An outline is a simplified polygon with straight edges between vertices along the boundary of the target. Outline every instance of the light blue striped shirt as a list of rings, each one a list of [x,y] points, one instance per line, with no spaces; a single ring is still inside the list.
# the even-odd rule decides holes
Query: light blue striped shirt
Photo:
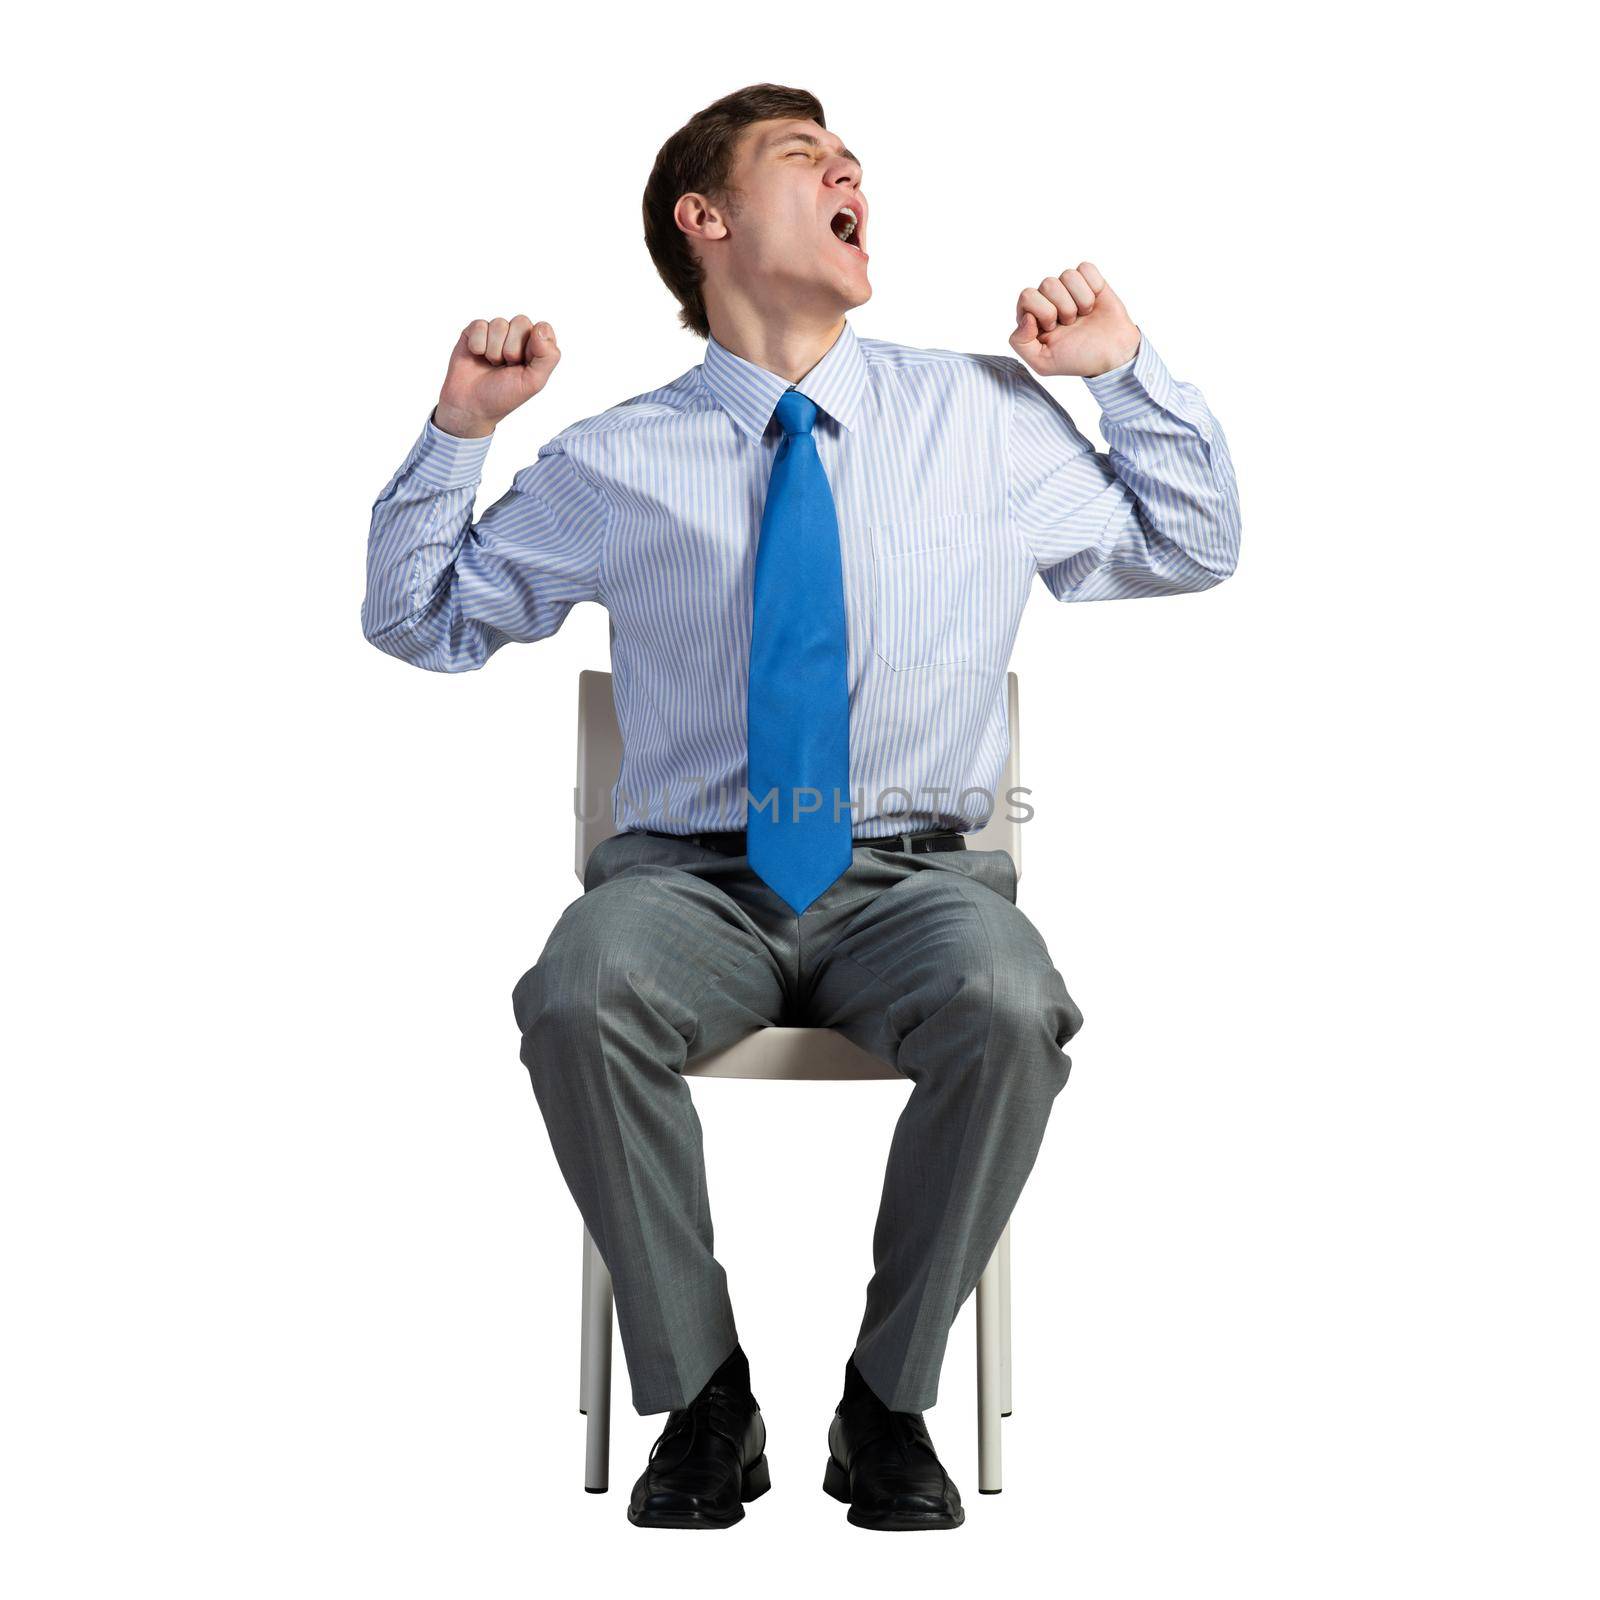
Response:
[[[1007,750],[1006,669],[1034,574],[1063,602],[1206,590],[1233,572],[1241,533],[1236,488],[1224,434],[1196,388],[1172,378],[1146,336],[1131,363],[1085,382],[1100,406],[1108,452],[1097,454],[1041,380],[1016,356],[917,348],[857,335],[847,320],[832,347],[794,386],[820,407],[814,438],[837,505],[846,611],[853,834],[880,838],[903,830],[980,828],[995,805]],[[490,439],[460,440],[430,420],[372,508],[362,631],[379,649],[431,671],[475,670],[501,645],[551,636],[577,602],[596,601],[609,611],[614,698],[625,751],[612,802],[614,825],[683,833],[746,826],[746,700],[755,552],[779,430],[771,415],[789,381],[709,339],[703,361],[668,383],[564,428],[474,524],[471,516]]]

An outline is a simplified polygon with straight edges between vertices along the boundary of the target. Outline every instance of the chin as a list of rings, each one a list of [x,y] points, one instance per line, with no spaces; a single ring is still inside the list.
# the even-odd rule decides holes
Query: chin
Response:
[[[867,302],[872,296],[873,291],[870,283],[864,275],[858,280],[842,285],[841,296],[847,309],[853,309]]]

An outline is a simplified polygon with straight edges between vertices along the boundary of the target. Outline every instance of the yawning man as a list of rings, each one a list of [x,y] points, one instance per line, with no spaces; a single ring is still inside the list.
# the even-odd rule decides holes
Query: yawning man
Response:
[[[1008,751],[1006,668],[1035,575],[1062,602],[1165,595],[1210,589],[1234,571],[1241,525],[1225,436],[1196,388],[1174,379],[1100,270],[1086,260],[1020,291],[1005,355],[913,347],[858,335],[847,314],[868,301],[871,222],[861,166],[805,91],[763,83],[723,97],[692,118],[661,147],[643,193],[644,241],[705,357],[676,378],[559,431],[475,523],[475,496],[495,426],[546,387],[561,357],[553,324],[523,316],[473,320],[459,333],[437,405],[372,509],[363,632],[382,651],[434,672],[475,670],[507,642],[549,638],[578,601],[598,601],[610,615],[614,699],[624,747],[610,835],[591,852],[583,887],[512,994],[522,1053],[561,1171],[610,1274],[636,1410],[669,1414],[627,1508],[640,1527],[727,1527],[769,1486],[765,1430],[713,1238],[699,1123],[683,1068],[765,1025],[831,1027],[896,1068],[913,1084],[889,1148],[863,1316],[828,1431],[824,1487],[867,1529],[951,1529],[965,1512],[927,1431],[951,1322],[983,1272],[1034,1163],[1082,1018],[1038,931],[1019,909],[1010,854],[965,846],[990,815]],[[1110,450],[1097,454],[1040,378],[1085,379]]]

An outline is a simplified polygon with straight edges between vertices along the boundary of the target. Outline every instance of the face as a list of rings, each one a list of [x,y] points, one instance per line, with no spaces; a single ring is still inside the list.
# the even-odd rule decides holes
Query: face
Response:
[[[731,209],[680,199],[680,220],[696,219],[695,246],[706,266],[708,299],[723,286],[753,301],[832,318],[866,301],[871,296],[866,250],[867,208],[861,193],[862,166],[837,136],[808,118],[761,121],[743,130],[730,180],[738,193]],[[853,228],[844,211],[855,214]]]

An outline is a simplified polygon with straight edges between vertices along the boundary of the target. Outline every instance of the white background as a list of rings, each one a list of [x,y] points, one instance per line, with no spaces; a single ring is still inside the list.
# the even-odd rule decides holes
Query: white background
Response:
[[[836,1586],[1112,1596],[1593,1593],[1596,1395],[1593,971],[1593,255],[1576,236],[1588,194],[1585,45],[1555,7],[635,7],[80,7],[14,39],[7,97],[13,288],[7,298],[8,1009],[3,1124],[3,1587],[20,1595],[507,1595],[577,1586],[591,1561],[618,1593],[807,1592]],[[1176,375],[1200,385],[1232,443],[1246,526],[1238,576],[1205,596],[1065,608],[1037,588],[1018,641],[1026,780],[1036,792],[1020,894],[1088,1018],[1015,1225],[1015,1397],[1000,1497],[976,1494],[971,1300],[954,1327],[932,1434],[970,1506],[966,1528],[933,1541],[876,1540],[820,1492],[826,1428],[860,1316],[881,1167],[904,1087],[697,1083],[718,1237],[769,1432],[774,1491],[718,1539],[631,1529],[625,1499],[663,1419],[633,1413],[618,1362],[611,1494],[583,1494],[577,1387],[579,1227],[518,1055],[509,993],[572,897],[571,770],[577,672],[607,665],[605,613],[583,605],[558,635],[458,678],[416,672],[366,645],[358,628],[369,508],[428,415],[459,327],[479,314],[551,319],[566,355],[549,390],[498,430],[478,509],[563,425],[672,378],[701,358],[641,244],[640,191],[658,145],[702,104],[764,78],[809,87],[866,167],[875,289],[856,330],[912,344],[1004,352],[1018,290],[1087,256],[1101,266]],[[1098,414],[1081,383],[1048,380],[1086,430]]]

